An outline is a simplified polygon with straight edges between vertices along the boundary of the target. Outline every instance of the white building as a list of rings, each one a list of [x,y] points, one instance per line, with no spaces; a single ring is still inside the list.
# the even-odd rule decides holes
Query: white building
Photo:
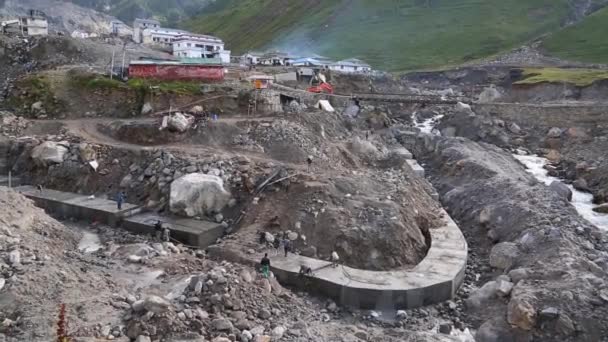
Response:
[[[143,31],[146,29],[151,29],[160,28],[160,22],[156,20],[146,19],[135,19],[133,26],[133,40],[137,43],[143,43]]]
[[[330,70],[339,72],[348,73],[366,73],[371,72],[372,69],[370,65],[360,60],[352,58],[354,59],[349,59],[337,62],[329,66]]]
[[[26,36],[48,36],[48,22],[45,14],[39,11],[30,10],[28,16],[19,17],[18,19],[4,21],[0,23],[2,33],[19,33]]]
[[[173,39],[172,44],[174,56],[184,58],[203,58],[205,59],[216,58],[220,59],[223,64],[229,64],[231,51],[225,49],[224,41],[216,37],[206,35],[186,34],[181,34]]]

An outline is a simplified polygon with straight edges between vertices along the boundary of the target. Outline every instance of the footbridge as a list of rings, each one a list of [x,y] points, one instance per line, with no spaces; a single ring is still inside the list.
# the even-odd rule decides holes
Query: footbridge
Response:
[[[340,94],[322,94],[312,93],[305,90],[293,88],[278,84],[273,84],[271,88],[284,96],[299,99],[317,100],[321,99],[354,100],[370,102],[388,102],[401,103],[424,104],[441,104],[452,105],[461,102],[467,103],[471,102],[470,98],[464,96],[444,95],[413,94],[399,93],[362,93]]]

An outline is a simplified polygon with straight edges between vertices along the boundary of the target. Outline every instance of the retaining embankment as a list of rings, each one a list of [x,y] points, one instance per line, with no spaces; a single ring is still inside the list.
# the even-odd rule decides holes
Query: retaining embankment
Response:
[[[571,127],[575,126],[579,127],[592,129],[605,127],[608,128],[608,105],[541,105],[527,104],[505,103],[491,103],[489,104],[477,104],[473,105],[473,110],[479,114],[485,114],[509,122],[515,122],[523,127]]]

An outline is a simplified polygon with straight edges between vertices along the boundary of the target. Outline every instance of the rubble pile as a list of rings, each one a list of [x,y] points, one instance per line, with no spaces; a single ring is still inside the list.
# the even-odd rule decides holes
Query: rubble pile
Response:
[[[133,315],[127,324],[127,334],[131,339],[143,334],[151,336],[154,340],[182,334],[198,334],[209,339],[221,337],[244,342],[255,341],[279,341],[285,336],[287,341],[304,335],[308,324],[321,319],[322,314],[312,308],[312,304],[282,288],[274,278],[263,278],[251,269],[224,262],[219,265],[209,268],[202,273],[192,275],[187,287],[171,301],[152,296],[131,303]]]
[[[431,168],[434,182],[452,216],[459,221],[470,245],[475,244],[488,254],[489,266],[484,273],[492,275],[483,286],[472,292],[467,300],[467,309],[470,314],[478,315],[483,322],[477,334],[478,341],[493,341],[492,335],[510,339],[531,338],[543,341],[598,340],[599,336],[606,336],[608,327],[602,318],[606,315],[608,267],[608,237],[577,214],[568,201],[567,195],[561,194],[535,180],[510,154],[494,146],[475,143],[465,139],[426,136],[419,139],[416,151]],[[568,298],[578,298],[574,302]]]
[[[0,133],[7,137],[13,137],[21,135],[25,129],[29,126],[29,121],[22,117],[13,115],[11,112],[0,111]]]

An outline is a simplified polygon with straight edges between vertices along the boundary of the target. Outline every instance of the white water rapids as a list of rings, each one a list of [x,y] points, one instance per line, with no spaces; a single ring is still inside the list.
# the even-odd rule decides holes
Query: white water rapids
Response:
[[[85,253],[92,253],[102,248],[103,247],[100,238],[97,234],[84,230],[82,230],[83,235],[79,243],[78,248],[81,251]]]
[[[582,217],[594,225],[603,230],[608,230],[608,215],[594,212],[593,195],[575,189],[572,185],[568,185],[573,194],[572,202],[571,203]],[[524,155],[514,154],[515,158],[527,167],[527,172],[533,175],[536,179],[549,186],[554,181],[559,181],[560,179],[548,175],[548,171],[544,167],[548,161],[544,158],[531,155]]]
[[[435,125],[445,116],[440,114],[420,122],[418,121],[417,112],[412,113],[412,123],[413,121],[415,127],[419,129],[422,133],[439,135],[439,132],[435,130]]]

